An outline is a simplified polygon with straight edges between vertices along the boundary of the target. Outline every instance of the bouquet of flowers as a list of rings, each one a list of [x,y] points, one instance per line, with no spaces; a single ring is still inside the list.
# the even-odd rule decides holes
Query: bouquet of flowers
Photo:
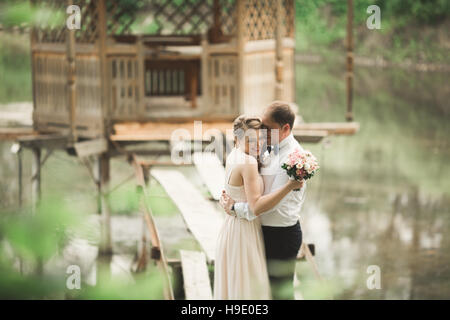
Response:
[[[303,151],[296,149],[293,153],[289,154],[287,163],[282,164],[282,168],[285,169],[290,179],[300,180],[302,179],[306,180],[311,178],[316,173],[319,168],[318,162],[315,156],[309,151]],[[301,189],[295,189],[295,191],[299,191]]]

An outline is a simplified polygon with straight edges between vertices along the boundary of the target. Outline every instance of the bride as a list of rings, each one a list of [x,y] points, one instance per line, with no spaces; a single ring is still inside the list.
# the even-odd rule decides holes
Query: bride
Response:
[[[214,282],[214,298],[222,300],[257,299],[271,299],[270,286],[266,263],[263,237],[260,222],[258,218],[251,221],[240,219],[235,216],[227,215],[218,237],[216,252]],[[235,202],[247,202],[253,213],[257,216],[275,206],[291,191],[302,187],[302,182],[290,180],[282,187],[270,194],[262,195],[264,190],[263,180],[259,173],[259,160],[260,149],[264,142],[260,130],[263,122],[258,118],[251,118],[241,115],[233,122],[233,132],[235,140],[235,147],[227,157],[225,170],[226,174],[225,190]]]

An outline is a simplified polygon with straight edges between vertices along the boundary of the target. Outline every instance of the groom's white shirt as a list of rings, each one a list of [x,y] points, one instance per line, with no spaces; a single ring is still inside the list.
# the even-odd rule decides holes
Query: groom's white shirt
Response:
[[[277,156],[273,150],[261,169],[261,174],[264,181],[264,194],[270,193],[282,187],[287,182],[289,178],[285,170],[280,166],[288,160],[288,155],[296,149],[304,150],[291,133],[291,134],[279,143],[279,151]],[[300,191],[292,191],[287,195],[273,208],[265,212],[260,215],[261,224],[265,226],[275,226],[280,227],[291,226],[297,223],[305,197],[306,182]],[[250,210],[248,203],[240,202],[242,203],[235,203],[235,211],[238,217],[250,220],[257,218]]]

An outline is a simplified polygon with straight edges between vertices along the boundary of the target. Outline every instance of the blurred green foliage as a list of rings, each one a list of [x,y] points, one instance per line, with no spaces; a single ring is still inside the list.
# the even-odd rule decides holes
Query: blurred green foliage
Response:
[[[65,200],[61,197],[49,197],[39,202],[35,215],[31,215],[31,207],[25,207],[21,210],[1,210],[0,215],[0,299],[156,299],[162,299],[163,285],[159,271],[150,264],[146,272],[134,275],[132,280],[125,280],[118,276],[112,276],[110,266],[112,257],[97,260],[96,285],[92,286],[85,283],[84,274],[81,274],[81,289],[69,290],[66,286],[67,277],[71,274],[66,274],[65,266],[49,264],[54,259],[61,256],[61,252],[75,234],[88,234],[88,217],[83,210],[84,205]]]
[[[39,4],[35,6],[32,6],[30,1],[26,0],[3,0],[0,4],[0,23],[3,27],[8,28],[15,26],[30,25],[48,26],[59,25],[63,25],[65,22],[66,12],[61,10],[54,10],[50,7],[46,6],[45,3]]]
[[[389,60],[397,62],[403,61],[408,58],[417,61],[443,62],[449,63],[446,42],[449,37],[447,25],[450,17],[450,2],[446,0],[434,0],[430,1],[412,0],[354,0],[353,4],[354,10],[354,41],[356,54],[374,57],[381,56]],[[347,12],[347,1],[339,0],[296,0],[296,46],[299,51],[318,53],[325,56],[333,56],[340,57],[345,47]],[[381,8],[381,30],[367,30],[366,21],[370,14],[366,12],[367,8],[374,4]]]
[[[19,26],[26,23],[27,24],[33,21],[34,11],[31,6],[29,1],[21,1],[3,0],[0,4],[0,23],[5,27]]]
[[[32,101],[31,70],[31,63],[29,37],[25,35],[16,35],[4,33],[0,33],[0,104],[3,103],[28,101]]]

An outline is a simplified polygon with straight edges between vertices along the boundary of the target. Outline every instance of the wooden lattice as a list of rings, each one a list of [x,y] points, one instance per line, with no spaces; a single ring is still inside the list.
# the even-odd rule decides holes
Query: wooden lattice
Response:
[[[106,1],[107,13],[107,33],[111,35],[117,35],[130,34],[132,30],[132,27],[136,20],[138,15],[145,7],[148,1],[139,0],[133,1],[117,0],[112,1]]]
[[[245,4],[244,7],[245,9],[244,22],[245,20],[244,35],[247,40],[257,40],[274,39],[276,31],[276,9],[277,5],[275,0],[244,0]],[[284,36],[289,37],[293,37],[294,31],[294,5],[293,0],[283,0],[283,14]]]
[[[236,0],[221,0],[219,1],[220,5],[221,16],[220,18],[221,26],[223,34],[228,35],[235,35],[237,23],[236,18]]]
[[[143,33],[151,35],[196,35],[205,34],[214,22],[214,0],[112,0],[106,1],[107,9],[107,34],[112,35],[120,35],[136,33]],[[249,40],[258,40],[271,39],[275,38],[276,18],[276,0],[243,0],[244,4],[245,38]],[[57,43],[64,43],[66,36],[66,10],[68,1],[62,0],[33,0],[32,3],[44,13],[59,17],[58,19],[42,19],[41,24],[34,28],[36,42]],[[75,32],[77,43],[93,43],[97,40],[99,32],[98,17],[98,0],[78,0],[74,2],[81,8],[81,29]],[[219,0],[221,32],[225,35],[235,35],[237,22],[236,17],[236,0]],[[294,37],[294,0],[283,0],[284,34],[288,37]]]
[[[32,1],[32,4],[38,11],[37,25],[33,29],[34,38],[36,42],[43,43],[60,43],[65,41],[66,35],[66,28],[65,21],[60,19],[56,19],[56,15],[61,14],[62,11],[65,15],[67,4],[65,1],[49,0],[43,0],[39,1],[35,0],[37,1]]]
[[[251,0],[245,2],[246,17],[245,38],[249,40],[258,40],[271,39],[275,38],[276,16],[276,5],[275,1],[271,0]]]
[[[285,36],[293,38],[295,33],[295,13],[294,0],[283,0],[283,7],[285,11],[284,14],[285,19],[283,20],[284,24],[284,28]]]
[[[107,2],[108,20],[107,30],[109,35],[122,35],[136,33],[144,33],[150,35],[198,35],[206,33],[209,28],[213,25],[214,13],[214,0],[144,0],[130,1],[119,0]],[[220,17],[223,34],[232,35],[236,27],[235,14],[235,0],[219,0],[220,10]]]
[[[68,1],[58,0],[36,0],[31,2],[38,11],[38,19],[37,24],[33,29],[34,38],[37,43],[64,43],[66,40],[67,30],[66,21],[67,15],[66,10],[68,6]],[[78,0],[73,3],[80,7],[81,23],[80,29],[75,31],[75,35],[77,43],[94,43],[98,37],[98,0]]]
[[[169,35],[178,35],[201,34],[206,32],[209,26],[211,26],[213,21],[213,7],[212,0],[198,1],[200,0],[182,0],[178,1],[164,0],[152,0],[149,5],[149,11],[152,15],[150,24],[155,31],[154,34]]]
[[[94,43],[97,39],[99,35],[99,26],[98,21],[99,17],[98,6],[98,0],[85,0],[81,1],[77,0],[77,5],[79,5],[81,10],[81,18],[82,16],[81,24],[81,29],[75,32],[76,41],[80,43]]]

